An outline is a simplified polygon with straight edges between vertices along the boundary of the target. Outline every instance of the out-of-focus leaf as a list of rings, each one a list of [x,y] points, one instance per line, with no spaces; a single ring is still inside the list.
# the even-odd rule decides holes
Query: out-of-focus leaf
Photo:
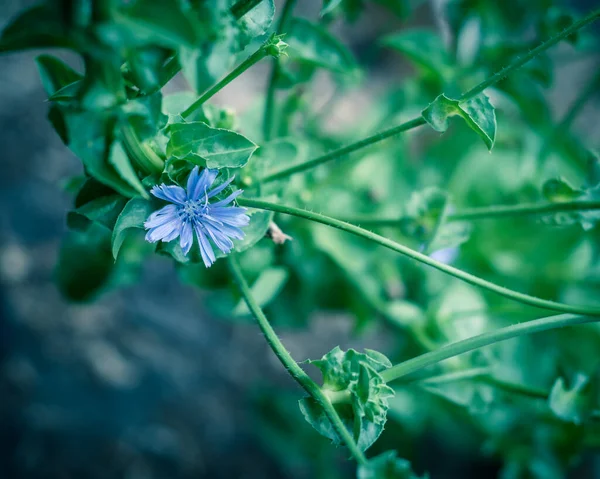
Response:
[[[594,400],[592,392],[592,385],[587,376],[577,373],[569,389],[566,384],[563,378],[558,378],[554,384],[549,397],[549,405],[554,414],[565,421],[580,424],[591,414]]]
[[[89,222],[96,222],[111,230],[114,226],[118,216],[125,205],[127,201],[124,197],[112,193],[111,195],[99,197],[88,202],[70,212],[67,217],[67,223],[70,228],[81,230],[85,229],[89,226]]]
[[[483,140],[490,151],[494,144],[496,132],[496,122],[495,109],[485,94],[482,93],[471,99],[464,101],[454,100],[449,98],[442,94],[435,99],[422,113],[423,117],[435,131],[444,132],[448,129],[448,120],[450,116],[458,115],[464,119],[469,127],[475,131]]]
[[[82,75],[78,73],[59,59],[53,56],[44,54],[36,57],[36,61],[43,86],[49,98],[64,87],[77,81],[82,79]]]
[[[397,457],[397,451],[387,451],[371,459],[365,464],[357,466],[357,479],[420,479],[413,471],[410,462],[404,459]],[[427,479],[427,474],[422,479]]]
[[[543,184],[542,191],[543,194],[548,201],[555,202],[567,202],[572,201],[584,195],[584,191],[575,188],[562,178],[555,178],[547,181]]]
[[[268,305],[278,294],[284,286],[289,276],[287,269],[280,267],[274,267],[264,270],[252,285],[251,288],[253,298],[258,304],[262,308]],[[234,309],[233,314],[238,316],[251,314],[244,300],[240,300]]]

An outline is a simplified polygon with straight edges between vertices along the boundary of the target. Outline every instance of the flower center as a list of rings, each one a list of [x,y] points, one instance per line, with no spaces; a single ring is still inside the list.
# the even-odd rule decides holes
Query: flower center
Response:
[[[207,202],[199,201],[186,201],[184,205],[179,208],[178,213],[181,219],[185,221],[188,220],[193,221],[193,220],[202,218],[206,214],[208,213],[209,205]]]

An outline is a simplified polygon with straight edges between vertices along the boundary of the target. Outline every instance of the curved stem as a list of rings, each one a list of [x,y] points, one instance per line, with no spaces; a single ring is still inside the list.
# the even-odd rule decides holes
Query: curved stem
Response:
[[[535,203],[512,205],[496,205],[484,207],[462,209],[447,215],[446,220],[451,221],[502,218],[518,216],[527,216],[532,215],[571,211],[582,211],[600,209],[600,201],[580,200],[575,201],[551,203]],[[403,218],[375,218],[366,216],[362,217],[357,217],[351,218],[344,218],[344,221],[354,224],[359,224],[365,227],[398,227]]]
[[[135,131],[131,124],[124,124],[120,130],[123,144],[127,152],[140,168],[143,172],[150,174],[163,172],[164,162],[154,151],[151,147],[143,143],[139,140]]]
[[[575,306],[542,299],[538,298],[503,287],[446,264],[439,262],[432,258],[370,231],[365,230],[354,225],[320,214],[297,208],[260,200],[239,198],[238,203],[243,206],[274,211],[307,219],[345,231],[374,242],[468,283],[488,290],[510,299],[532,306],[544,309],[567,313],[581,314],[600,317],[600,308],[589,306]]]
[[[569,326],[600,321],[600,319],[594,317],[566,314],[562,314],[530,321],[524,323],[513,325],[450,344],[406,361],[382,372],[381,375],[387,383],[447,359],[476,349],[519,336]]]
[[[298,173],[302,172],[343,156],[391,137],[406,131],[416,128],[425,124],[425,120],[421,117],[419,117],[392,128],[382,131],[364,139],[303,163],[286,168],[263,177],[259,181],[263,183],[267,183],[282,178]]]
[[[275,114],[275,97],[276,83],[280,73],[279,58],[274,58],[272,68],[267,86],[263,119],[263,134],[265,142],[271,140],[273,134]],[[281,16],[276,30],[276,34],[280,35],[285,33],[286,28],[296,2],[296,0],[286,0],[283,7]]]
[[[510,64],[499,71],[495,74],[463,94],[460,98],[461,102],[474,97],[490,86],[496,83],[515,70],[519,68],[544,51],[553,46],[572,34],[593,22],[600,17],[600,9],[596,9],[582,19],[574,23],[553,37],[547,40],[528,52],[526,55],[516,59]]]
[[[181,114],[182,118],[187,118],[206,101],[223,88],[249,68],[268,55],[268,51],[264,44],[255,52],[226,76],[221,80],[206,91],[193,103],[185,110]]]
[[[268,175],[260,180],[264,182],[270,182],[291,175],[302,172],[383,140],[402,132],[424,125],[425,121],[421,116],[407,122],[331,152],[301,164],[284,169]],[[509,65],[463,94],[458,100],[465,101],[477,95],[529,61],[539,54],[558,43],[565,38],[596,20],[600,15],[600,9],[597,9],[581,20],[573,24],[555,36],[542,43],[522,57],[518,58]],[[266,114],[272,108],[267,97],[267,103]]]
[[[233,255],[228,257],[231,272],[248,307],[255,318],[269,346],[290,374],[306,392],[320,404],[338,434],[359,464],[366,464],[366,458],[342,422],[330,400],[321,389],[303,370],[293,358],[282,343],[252,295],[250,288],[243,275],[236,257]]]

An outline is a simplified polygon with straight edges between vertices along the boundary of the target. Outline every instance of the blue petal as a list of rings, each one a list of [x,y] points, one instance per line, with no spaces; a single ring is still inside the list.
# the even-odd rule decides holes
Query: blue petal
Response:
[[[223,233],[216,227],[210,224],[206,223],[205,226],[206,230],[211,238],[215,244],[222,252],[226,254],[230,252],[234,245],[232,241]]]
[[[192,200],[198,200],[204,197],[206,191],[210,188],[218,174],[218,170],[205,168],[198,177],[198,167],[195,167],[193,171],[189,175],[187,189],[188,198]]]
[[[199,223],[195,223],[194,227],[199,243],[201,255],[204,263],[206,267],[210,267],[215,261],[215,256],[212,248],[202,229],[202,227]]]
[[[170,241],[178,236],[181,229],[182,223],[179,217],[175,218],[171,218],[168,222],[154,228],[149,229],[145,237],[146,241],[151,242],[156,242],[160,240],[166,241]]]
[[[187,198],[186,193],[184,189],[178,186],[174,185],[168,185],[163,184],[155,186],[151,189],[151,193],[158,198],[177,204],[182,205],[184,204]]]
[[[178,217],[177,209],[177,205],[170,204],[157,211],[152,213],[148,218],[144,224],[145,229],[155,228],[164,224]]]
[[[225,206],[226,205],[232,201],[238,196],[244,192],[240,189],[235,191],[226,198],[211,205],[213,207]]]
[[[184,255],[188,254],[193,244],[193,239],[192,226],[190,221],[184,221],[181,228],[180,237],[180,245],[182,249]]]
[[[207,198],[210,198],[216,195],[226,188],[233,180],[235,177],[233,176],[225,182],[212,190],[207,194]]]
[[[240,229],[234,226],[232,226],[216,221],[212,218],[204,216],[203,220],[205,224],[209,224],[215,228],[222,233],[229,237],[240,240],[244,238],[244,232]]]
[[[250,217],[244,213],[248,210],[246,208],[236,207],[218,207],[214,208],[210,207],[210,215],[220,221],[220,222],[239,227],[248,225],[250,221]]]

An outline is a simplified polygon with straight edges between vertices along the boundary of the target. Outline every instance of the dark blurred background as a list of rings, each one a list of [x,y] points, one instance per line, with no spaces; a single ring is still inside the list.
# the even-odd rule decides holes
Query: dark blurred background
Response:
[[[90,304],[74,305],[63,300],[52,279],[71,198],[63,189],[64,178],[81,172],[80,162],[70,153],[46,121],[47,105],[34,60],[39,51],[0,56],[0,143],[2,150],[2,172],[0,176],[0,345],[0,477],[11,478],[265,478],[352,477],[354,466],[303,422],[295,402],[301,393],[268,349],[254,324],[230,322],[210,316],[204,304],[211,298],[180,283],[170,261],[156,257],[146,265],[139,283],[105,294]],[[374,347],[387,339],[376,327],[360,338],[353,337],[350,317],[326,315],[313,318],[307,331],[282,331],[283,339],[297,359],[318,357],[335,346]],[[499,464],[446,454],[434,438],[425,438],[418,461],[436,478],[495,477]],[[363,20],[342,32],[359,57],[376,32],[393,30],[397,25],[379,8],[369,8]],[[244,75],[244,89],[236,82],[216,99],[241,109],[248,106],[251,90],[263,88],[266,63]],[[0,1],[0,26],[34,1]],[[395,55],[394,62],[374,66],[374,81],[389,82],[389,72],[403,72],[405,67]],[[353,122],[361,103],[370,100],[367,90],[350,105],[341,106],[339,117]],[[436,24],[435,5],[428,3],[419,9],[415,22]],[[300,2],[299,10],[312,15],[319,9],[317,1]],[[186,87],[178,77],[167,87],[171,92]],[[286,443],[290,429],[299,438],[296,446]],[[275,404],[266,401],[270,393],[278,391]],[[595,1],[579,2],[581,9],[591,8]]]

